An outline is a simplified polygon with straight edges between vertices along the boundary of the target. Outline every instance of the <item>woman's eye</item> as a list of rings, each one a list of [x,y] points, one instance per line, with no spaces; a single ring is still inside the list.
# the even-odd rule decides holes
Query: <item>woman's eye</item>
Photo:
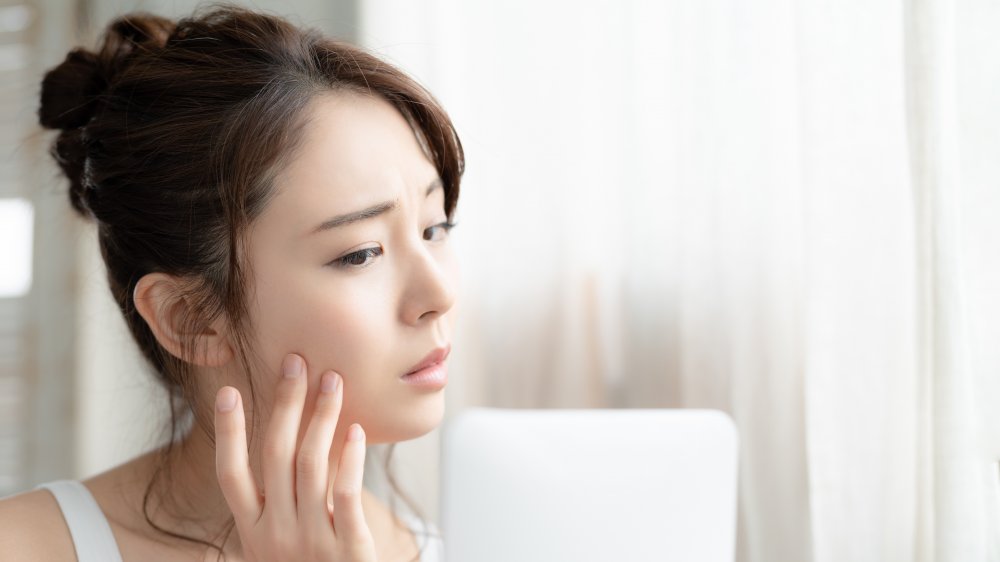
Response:
[[[342,268],[359,267],[364,267],[370,264],[370,260],[374,258],[382,255],[383,251],[381,247],[372,247],[353,252],[335,260],[332,264]]]
[[[430,241],[436,241],[440,240],[450,232],[457,224],[446,221],[435,225],[426,229],[424,232],[424,239]]]

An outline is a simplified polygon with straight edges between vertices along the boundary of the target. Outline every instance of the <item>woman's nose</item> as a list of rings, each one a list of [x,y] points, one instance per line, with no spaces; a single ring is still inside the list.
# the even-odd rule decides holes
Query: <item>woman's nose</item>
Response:
[[[451,309],[456,299],[457,263],[451,249],[443,246],[432,248],[424,246],[415,250],[406,276],[403,297],[403,316],[406,323],[413,325],[441,316]]]

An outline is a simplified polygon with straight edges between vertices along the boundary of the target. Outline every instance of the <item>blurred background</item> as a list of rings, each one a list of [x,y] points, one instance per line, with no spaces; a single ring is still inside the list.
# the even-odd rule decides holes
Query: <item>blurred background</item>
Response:
[[[247,3],[363,45],[410,72],[436,95],[453,117],[469,159],[453,236],[463,264],[463,291],[448,392],[448,417],[472,406],[547,408],[718,408],[734,417],[741,435],[739,561],[1000,561],[1000,41],[1000,4],[992,0],[663,0],[659,1],[259,0]],[[100,28],[116,15],[138,9],[179,17],[198,5],[188,0],[0,0],[0,496],[55,478],[90,476],[154,446],[162,439],[165,409],[108,293],[92,227],[71,216],[64,183],[45,153],[49,139],[34,123],[40,77],[76,44],[92,45]],[[397,449],[395,472],[432,520],[438,515],[438,431]]]

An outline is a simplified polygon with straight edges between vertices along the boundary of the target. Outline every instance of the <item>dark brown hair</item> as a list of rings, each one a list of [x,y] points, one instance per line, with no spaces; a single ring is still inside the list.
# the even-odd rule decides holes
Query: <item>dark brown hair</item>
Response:
[[[237,354],[246,373],[254,372],[247,311],[251,267],[242,252],[249,226],[268,203],[276,174],[288,162],[301,138],[307,104],[320,93],[345,90],[382,97],[407,119],[443,182],[447,218],[453,218],[464,162],[462,146],[447,115],[428,92],[393,66],[356,47],[295,26],[280,18],[223,4],[178,21],[141,13],[126,15],[109,24],[96,50],[75,49],[42,79],[39,121],[43,127],[60,130],[50,151],[70,181],[69,201],[78,212],[95,220],[112,294],[141,350],[169,395],[171,417],[170,438],[163,454],[167,456],[184,420],[196,422],[204,430],[210,427],[194,385],[192,366],[162,348],[132,302],[136,282],[147,273],[163,272],[189,281],[191,334],[223,314],[233,328]],[[161,471],[157,470],[142,502],[147,521],[162,532],[218,548],[222,547],[157,527],[146,512],[152,488]]]

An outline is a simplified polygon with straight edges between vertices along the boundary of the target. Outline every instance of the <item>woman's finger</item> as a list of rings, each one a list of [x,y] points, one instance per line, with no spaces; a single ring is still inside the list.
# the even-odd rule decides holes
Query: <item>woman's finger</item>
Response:
[[[364,516],[361,501],[365,453],[365,435],[360,425],[355,423],[349,429],[342,453],[336,478],[333,487],[334,513],[334,530],[338,539],[366,543],[372,539]]]
[[[329,534],[332,530],[328,516],[327,497],[330,478],[329,469],[329,455],[342,405],[342,379],[336,372],[328,371],[322,376],[313,414],[300,447],[296,461],[296,469],[297,509],[300,522],[310,521],[319,524],[312,532]]]
[[[243,405],[240,394],[235,388],[227,386],[218,391],[216,401],[215,425],[217,478],[225,498],[234,516],[235,521],[241,530],[250,528],[259,519],[262,509],[260,498],[249,463]]]
[[[294,521],[296,517],[294,476],[295,452],[298,440],[298,432],[307,388],[305,363],[302,358],[294,354],[290,354],[285,357],[282,367],[282,376],[277,385],[271,416],[265,433],[261,451],[261,470],[265,496],[266,508],[279,520],[287,522]]]

